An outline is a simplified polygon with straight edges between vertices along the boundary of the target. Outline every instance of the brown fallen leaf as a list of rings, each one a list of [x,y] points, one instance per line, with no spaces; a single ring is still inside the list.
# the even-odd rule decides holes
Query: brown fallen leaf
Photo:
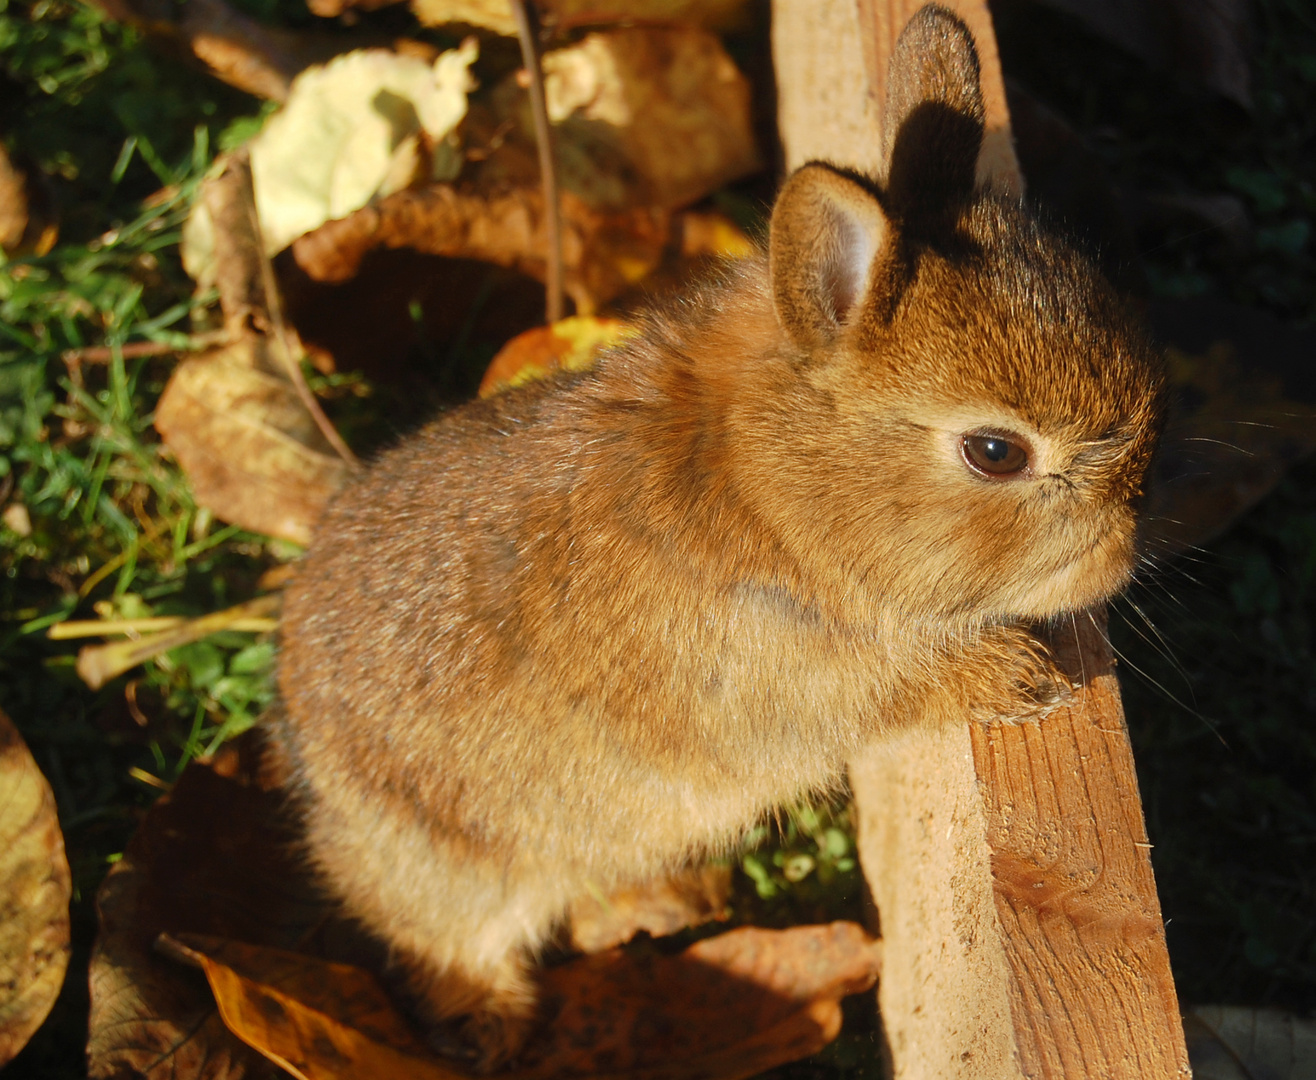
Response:
[[[584,896],[573,902],[569,912],[570,941],[573,948],[584,953],[597,953],[629,941],[641,930],[655,937],[673,934],[689,927],[727,918],[731,883],[731,867],[710,864],[605,896]]]
[[[47,1016],[63,983],[69,957],[69,907],[71,879],[53,793],[9,717],[0,711],[0,1067],[20,1051]]]
[[[600,353],[636,335],[638,331],[621,320],[591,316],[573,316],[544,327],[533,328],[512,339],[496,354],[486,370],[478,391],[480,397],[485,398],[532,381],[544,378],[555,371],[582,371],[591,367]]]
[[[751,87],[714,34],[694,27],[633,27],[591,33],[575,44],[545,53],[543,60],[547,109],[554,125],[561,183],[596,208],[618,210],[635,203],[680,208],[763,166],[752,131]],[[529,128],[523,94],[504,91],[500,96],[528,138]]]
[[[743,252],[749,245],[740,231],[705,217],[680,230],[673,229],[674,210],[761,166],[751,123],[749,86],[714,35],[700,29],[648,27],[593,33],[577,44],[547,53],[544,60],[550,108],[557,119],[555,143],[560,175],[565,287],[580,314],[589,314],[649,276],[673,247]],[[409,248],[419,253],[492,262],[543,280],[546,276],[547,224],[526,94],[513,76],[495,89],[491,106],[472,105],[462,129],[469,161],[461,183],[420,185],[391,194],[299,237],[291,246],[296,265],[316,282],[343,282],[355,275],[365,254],[376,247]]]
[[[819,1051],[840,1032],[842,998],[871,988],[880,974],[882,946],[855,923],[839,922],[777,931],[746,926],[702,941],[674,956],[617,949],[584,958],[543,973],[546,1015],[552,1018],[547,1037],[530,1045],[520,1071],[527,1079],[562,1076],[618,1075],[657,1078],[742,1078]]]
[[[545,274],[543,197],[536,185],[487,194],[443,184],[433,184],[399,192],[337,221],[330,222],[296,240],[291,247],[298,266],[316,282],[341,282],[353,277],[366,253],[375,247],[408,248],[426,254],[477,259],[521,271],[542,280]],[[659,207],[638,207],[616,212],[597,212],[568,191],[562,197],[566,289],[581,314],[590,314],[602,304],[635,285],[661,263],[670,235],[671,214]]]
[[[1300,1018],[1276,1009],[1259,1009],[1237,1006],[1208,1005],[1191,1008],[1184,1016],[1185,1033],[1194,1077],[1198,1080],[1316,1080],[1316,1020]]]
[[[245,736],[225,746],[210,764],[192,763],[168,794],[154,804],[119,862],[110,871],[96,899],[101,925],[90,968],[91,1007],[88,1058],[91,1078],[143,1077],[149,1080],[253,1080],[281,1075],[273,1065],[232,1036],[221,1022],[204,978],[157,955],[153,945],[160,932],[196,932],[238,937],[273,947],[293,947],[324,922],[327,908],[308,879],[294,847],[295,834],[284,815],[284,797],[272,787],[277,777],[257,767],[255,739]]]
[[[742,228],[725,215],[717,212],[688,211],[677,220],[681,231],[680,247],[682,256],[689,259],[705,257],[722,258],[746,258],[755,252],[755,244]]]
[[[300,1080],[310,1080],[347,1075],[364,1080],[383,1078],[403,1080],[457,1080],[464,1075],[438,1062],[397,1011],[375,977],[360,968],[330,963],[295,953],[258,947],[210,936],[185,934],[176,936],[163,935],[158,944],[162,953],[201,967],[214,994],[218,1010],[229,1030]]]
[[[744,928],[696,944],[675,957],[614,951],[565,964],[542,973],[547,1024],[528,1049],[521,1065],[503,1075],[509,1080],[547,1080],[551,1077],[712,1078],[734,1080],[816,1052],[839,1033],[841,997],[871,988],[880,970],[880,946],[854,923],[837,923],[778,931]],[[320,1080],[349,1074],[361,1080],[406,1077],[418,1080],[449,1080],[462,1074],[427,1051],[372,976],[359,968],[201,935],[175,935],[161,943],[167,953],[202,965],[225,1021],[235,1033],[302,1080]]]
[[[324,505],[350,475],[349,466],[335,454],[291,384],[270,355],[271,345],[265,337],[250,334],[232,344],[185,360],[173,373],[158,404],[154,424],[187,476],[197,500],[221,518],[251,530],[305,544]]]

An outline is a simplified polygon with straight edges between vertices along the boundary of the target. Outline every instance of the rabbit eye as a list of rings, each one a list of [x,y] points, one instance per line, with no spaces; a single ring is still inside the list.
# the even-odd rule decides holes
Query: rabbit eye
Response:
[[[1023,472],[1029,464],[1028,450],[1019,442],[1001,434],[968,434],[963,437],[962,444],[964,458],[973,470],[991,478],[1008,478]]]

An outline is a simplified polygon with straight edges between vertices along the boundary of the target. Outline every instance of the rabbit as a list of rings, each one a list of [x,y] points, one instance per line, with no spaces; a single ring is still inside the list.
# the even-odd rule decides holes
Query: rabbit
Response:
[[[1026,626],[1109,599],[1129,581],[1136,559],[1137,510],[1166,397],[1160,357],[1089,262],[1036,222],[1016,197],[974,187],[984,117],[973,38],[955,15],[929,5],[903,31],[891,65],[885,177],[870,181],[824,163],[808,164],[786,180],[772,211],[765,253],[726,267],[714,281],[640,319],[640,334],[602,357],[595,367],[453,409],[384,453],[330,505],[284,602],[278,675],[281,705],[267,727],[271,750],[285,765],[313,865],[349,914],[385,943],[398,978],[421,1020],[468,1040],[486,1070],[512,1059],[536,1020],[535,960],[574,896],[651,878],[732,846],[772,808],[836,785],[848,758],[869,741],[934,716],[1026,717],[1064,693],[1063,679]]]

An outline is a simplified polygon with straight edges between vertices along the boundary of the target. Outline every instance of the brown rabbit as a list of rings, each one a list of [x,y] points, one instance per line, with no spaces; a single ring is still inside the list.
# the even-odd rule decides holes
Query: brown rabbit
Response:
[[[640,337],[604,357],[596,368],[452,411],[387,453],[331,506],[285,604],[280,713],[270,724],[275,749],[290,768],[312,859],[348,911],[383,940],[423,1015],[435,1021],[462,1016],[487,1068],[515,1052],[535,1014],[534,956],[574,895],[647,878],[731,845],[770,808],[836,782],[849,756],[866,741],[934,712],[1022,715],[1055,690],[1047,660],[1021,624],[1085,607],[1120,590],[1134,566],[1135,505],[1159,426],[1163,392],[1159,362],[1090,264],[1037,225],[1014,199],[973,188],[984,119],[975,52],[967,29],[943,8],[926,7],[909,23],[893,57],[886,183],[873,187],[825,165],[807,165],[786,182],[772,215],[767,255],[728,269],[723,280],[644,320]]]

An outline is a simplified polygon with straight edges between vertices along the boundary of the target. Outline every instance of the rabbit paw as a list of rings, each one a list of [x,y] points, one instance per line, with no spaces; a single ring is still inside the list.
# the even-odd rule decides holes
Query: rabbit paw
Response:
[[[973,696],[969,711],[974,719],[983,723],[1019,723],[1037,720],[1052,709],[1067,702],[1075,689],[1069,678],[1055,662],[1046,646],[1021,627],[1003,627],[992,638],[981,659],[986,666],[981,692]]]

